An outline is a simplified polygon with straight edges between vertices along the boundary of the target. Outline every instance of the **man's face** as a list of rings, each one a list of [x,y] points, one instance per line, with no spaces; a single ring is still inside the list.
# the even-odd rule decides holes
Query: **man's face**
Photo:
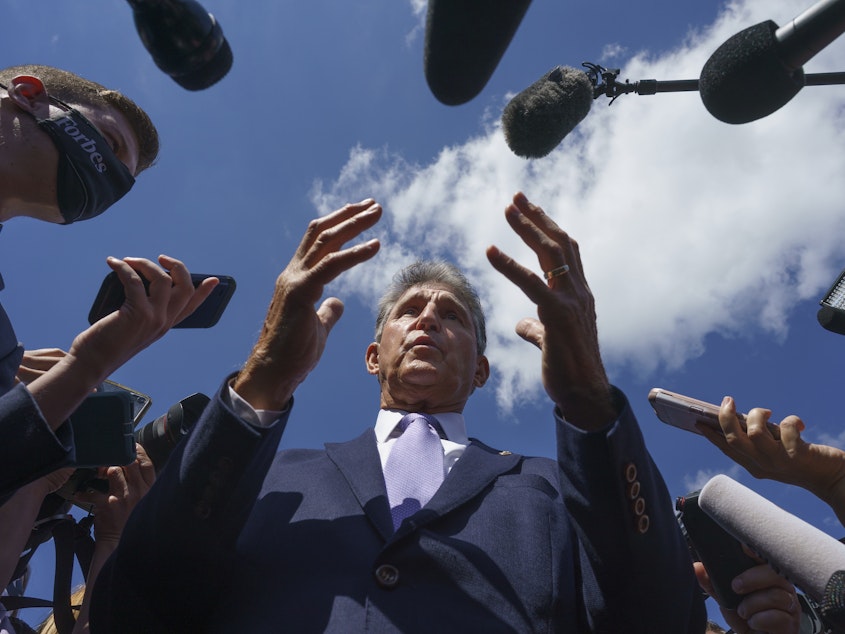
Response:
[[[58,112],[46,119],[35,115],[38,127],[49,136],[58,152],[56,199],[65,224],[86,220],[101,214],[126,194],[134,184],[133,170],[137,168],[138,158],[137,142],[128,127],[128,122],[108,105],[85,108],[98,124],[88,119],[83,112],[51,98],[50,109],[58,105]]]
[[[380,342],[371,344],[367,351],[368,372],[378,375],[381,385],[383,406],[434,413],[441,411],[462,411],[464,404],[474,389],[483,385],[489,376],[489,367],[485,357],[478,354],[474,324],[470,312],[446,285],[426,284],[413,287],[403,294],[386,318]]]
[[[13,80],[14,89],[7,92],[14,103],[11,107],[28,112],[34,122],[23,130],[22,144],[7,144],[8,155],[18,157],[23,175],[16,178],[16,202],[0,211],[0,222],[20,214],[51,222],[62,223],[85,219],[104,211],[110,204],[109,200],[123,195],[131,185],[131,175],[137,170],[139,158],[139,143],[128,120],[118,109],[107,104],[74,106],[80,115],[74,115],[67,110],[70,106],[55,101],[49,97],[37,78],[24,77],[24,81]],[[109,169],[107,162],[98,166],[97,161],[112,161],[112,177],[90,175],[94,171],[102,173]],[[51,124],[52,132],[41,127],[48,120],[59,121]],[[66,167],[80,160],[78,167]],[[86,180],[86,185],[81,185],[80,179]],[[20,123],[28,122],[24,116]],[[109,151],[115,156],[107,158]],[[127,176],[119,175],[126,170]]]
[[[132,175],[136,173],[139,157],[139,145],[133,129],[124,115],[114,107],[100,106],[93,107],[80,105],[75,108],[86,117],[97,129],[106,140],[117,157],[129,170]]]

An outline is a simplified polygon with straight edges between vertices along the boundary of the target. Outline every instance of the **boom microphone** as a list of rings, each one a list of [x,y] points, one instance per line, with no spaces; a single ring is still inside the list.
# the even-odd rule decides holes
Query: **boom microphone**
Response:
[[[505,108],[502,115],[502,124],[507,144],[514,153],[523,158],[540,158],[549,154],[578,123],[589,113],[594,97],[593,83],[585,72],[569,67],[557,66],[512,99]]]
[[[746,544],[788,579],[821,605],[821,615],[837,628],[845,627],[845,545],[825,533],[784,510],[725,475],[716,475],[701,489],[698,500],[699,506],[721,526],[738,540]]]
[[[184,88],[194,91],[207,88],[222,79],[230,69],[233,61],[233,54],[220,26],[212,15],[194,0],[127,0],[133,11],[136,28],[145,47],[152,56],[156,65]]]
[[[494,2],[487,0],[429,0],[427,13],[424,58],[424,69],[427,82],[434,96],[445,105],[458,105],[468,102],[480,93],[490,78],[519,26],[531,0],[509,0]]]
[[[701,72],[699,86],[702,101],[709,112],[723,122],[735,124],[745,123],[765,117],[779,109],[795,96],[805,84],[802,65],[845,31],[845,0],[821,0],[781,28],[769,20],[743,30],[723,43],[706,62]]]

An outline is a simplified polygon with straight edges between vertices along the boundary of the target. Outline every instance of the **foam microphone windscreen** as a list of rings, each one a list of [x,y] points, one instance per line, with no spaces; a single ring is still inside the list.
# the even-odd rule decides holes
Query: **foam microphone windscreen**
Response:
[[[532,0],[429,0],[426,23],[424,57],[424,69],[427,82],[434,96],[445,105],[459,105],[469,101],[479,94],[489,80],[518,28]]]
[[[570,67],[557,66],[547,73],[540,79],[514,97],[505,107],[502,117],[503,130],[507,144],[514,153],[523,158],[540,158],[549,154],[578,123],[588,114],[594,99],[592,82],[586,73]]]
[[[794,584],[818,602],[822,602],[825,598],[828,583],[839,578],[836,572],[845,571],[845,545],[813,526],[780,508],[755,492],[724,475],[716,475],[700,491],[698,502],[701,509],[710,516],[731,535],[751,548]]]
[[[716,118],[726,123],[737,124],[747,123],[765,117],[779,109],[795,96],[805,84],[803,69],[791,70],[781,60],[775,35],[778,26],[770,20],[748,28],[736,34],[720,46],[705,63],[699,78],[699,92],[706,109]]]

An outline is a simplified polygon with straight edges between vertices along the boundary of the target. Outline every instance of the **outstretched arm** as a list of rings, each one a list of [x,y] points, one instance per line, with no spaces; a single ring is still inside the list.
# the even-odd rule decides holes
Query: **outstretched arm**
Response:
[[[803,421],[796,416],[788,416],[779,424],[780,438],[775,438],[766,426],[772,413],[769,409],[753,408],[746,417],[746,430],[739,422],[733,397],[724,397],[720,411],[719,419],[724,435],[703,425],[699,427],[703,435],[729,457],[748,470],[751,475],[759,479],[770,479],[805,488],[830,505],[841,522],[845,526],[845,452],[835,447],[821,444],[808,443],[801,438],[801,433],[805,428]]]
[[[369,198],[311,222],[304,237],[288,266],[278,277],[263,329],[243,369],[213,398],[187,438],[176,447],[153,487],[130,517],[117,548],[102,569],[92,595],[91,620],[92,632],[138,631],[146,626],[145,631],[201,631],[232,579],[229,573],[237,559],[236,544],[278,447],[289,414],[288,405],[295,389],[318,363],[330,331],[340,317],[343,305],[338,298],[328,298],[318,305],[326,285],[343,272],[375,255],[380,245],[376,239],[344,248],[344,244],[374,225],[381,215],[381,206]],[[225,400],[230,388],[255,409],[283,412],[277,423],[263,428],[252,424]],[[165,567],[171,572],[163,578],[155,572]],[[195,574],[200,565],[203,575]]]
[[[98,321],[76,337],[67,353],[52,368],[33,379],[28,388],[42,415],[52,429],[57,429],[93,389],[113,372],[136,354],[164,335],[175,324],[194,311],[217,284],[217,278],[208,278],[195,290],[188,270],[181,261],[161,255],[158,261],[169,273],[149,260],[140,258],[108,259],[108,264],[117,274],[124,286],[126,299],[120,309]],[[149,296],[146,291],[140,275],[149,280]]]
[[[486,251],[491,264],[524,292],[537,306],[537,319],[523,319],[516,327],[518,335],[541,349],[543,386],[568,424],[557,424],[558,458],[564,502],[577,532],[581,559],[582,599],[596,631],[689,631],[704,623],[704,607],[693,577],[689,555],[673,513],[664,481],[646,450],[640,430],[623,396],[610,385],[599,351],[594,300],[583,271],[578,244],[537,206],[519,192],[505,211],[509,225],[537,255],[545,280],[494,247]],[[651,623],[631,625],[631,614],[653,614]]]
[[[296,388],[317,364],[325,347],[328,334],[342,315],[343,303],[337,298],[327,297],[315,311],[315,306],[321,299],[325,286],[343,272],[373,257],[379,249],[379,242],[375,239],[343,249],[343,245],[374,225],[381,216],[381,206],[370,198],[356,204],[349,204],[329,215],[312,221],[291,261],[277,279],[274,294],[259,339],[245,365],[233,383],[233,389],[254,408],[279,411],[285,408]]]
[[[126,292],[126,299],[119,309],[101,319],[75,338],[67,354],[46,351],[40,358],[25,359],[24,363],[32,363],[34,367],[22,369],[17,378],[27,386],[19,384],[0,398],[0,504],[18,487],[69,463],[73,455],[73,441],[69,427],[63,424],[84,399],[115,370],[137,353],[165,334],[173,325],[191,313],[208,295],[217,283],[217,278],[209,278],[195,290],[188,269],[180,261],[161,255],[159,261],[171,274],[149,260],[136,258],[108,259],[109,266],[117,272]],[[141,273],[149,282],[149,296],[141,279]]]
[[[521,193],[517,193],[505,211],[507,221],[514,230],[537,255],[540,267],[547,275],[546,281],[493,246],[488,248],[487,255],[491,264],[524,292],[537,306],[537,319],[527,318],[517,323],[516,332],[523,338],[542,350],[542,372],[544,387],[567,421],[586,430],[598,430],[613,422],[618,415],[613,402],[611,387],[602,362],[599,349],[594,300],[584,275],[578,244],[537,206],[533,204]]]

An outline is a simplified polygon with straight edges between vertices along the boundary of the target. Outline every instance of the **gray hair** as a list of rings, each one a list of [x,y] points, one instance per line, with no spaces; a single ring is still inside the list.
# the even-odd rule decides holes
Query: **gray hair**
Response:
[[[404,293],[412,287],[429,283],[441,284],[449,288],[470,313],[475,329],[478,355],[482,355],[486,347],[486,333],[484,312],[478,294],[462,272],[453,264],[443,261],[418,261],[403,268],[396,273],[391,284],[386,290],[378,302],[378,313],[375,329],[375,341],[380,342],[385,322],[392,309]]]

